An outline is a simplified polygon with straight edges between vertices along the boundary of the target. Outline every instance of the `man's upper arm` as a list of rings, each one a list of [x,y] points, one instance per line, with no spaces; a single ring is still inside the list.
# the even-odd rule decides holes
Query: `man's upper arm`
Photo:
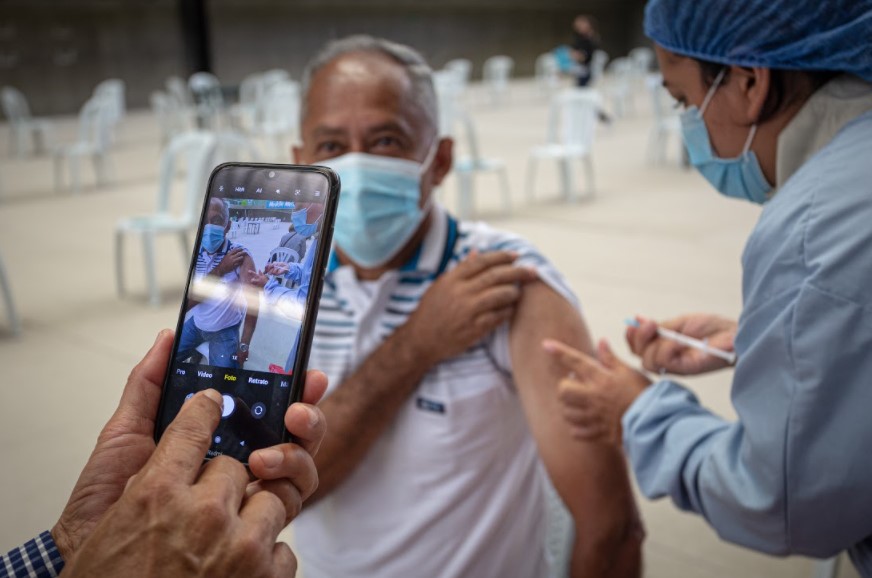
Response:
[[[562,415],[562,409],[557,397],[557,385],[567,374],[540,346],[545,338],[557,339],[587,353],[594,352],[591,339],[580,312],[566,299],[542,281],[526,286],[512,323],[509,338],[514,380],[532,433],[536,441],[540,456],[556,489],[573,516],[579,536],[608,532],[609,526],[635,523],[636,512],[621,448],[606,444],[585,442],[574,439]]]
[[[254,274],[255,268],[253,259],[250,254],[246,251],[246,254],[239,266],[239,275],[242,282],[248,285],[252,284],[252,278]]]

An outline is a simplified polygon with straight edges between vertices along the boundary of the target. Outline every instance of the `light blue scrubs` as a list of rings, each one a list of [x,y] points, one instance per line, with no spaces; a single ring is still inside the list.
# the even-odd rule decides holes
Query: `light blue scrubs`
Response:
[[[268,301],[273,305],[281,300],[292,299],[304,305],[309,292],[313,266],[319,240],[315,239],[307,251],[301,263],[288,263],[289,270],[283,277],[292,280],[298,284],[295,288],[291,289],[285,287],[275,279],[270,280],[263,288]],[[294,342],[284,367],[285,372],[292,370],[295,362],[300,333],[299,325],[295,330]]]
[[[701,514],[722,538],[763,552],[828,557],[848,547],[860,574],[872,578],[872,112],[855,119],[792,176],[767,205],[743,253],[743,309],[735,344],[738,356],[731,396],[740,421],[729,422],[702,408],[692,393],[673,381],[660,381],[642,394],[623,417],[624,443],[641,489],[650,499],[669,495],[680,508]]]

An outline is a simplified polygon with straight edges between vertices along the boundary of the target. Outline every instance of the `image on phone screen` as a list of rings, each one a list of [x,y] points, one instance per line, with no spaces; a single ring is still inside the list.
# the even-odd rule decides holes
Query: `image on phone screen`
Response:
[[[325,225],[332,184],[324,173],[258,166],[232,165],[218,168],[210,180],[205,210],[198,236],[198,245],[184,301],[164,391],[157,430],[162,433],[187,399],[200,390],[216,388],[224,397],[223,414],[207,456],[229,455],[245,462],[252,451],[282,442],[284,413],[290,401],[297,400],[304,376],[296,376],[304,326],[313,312],[308,311],[309,294],[318,290],[330,240],[331,222]]]

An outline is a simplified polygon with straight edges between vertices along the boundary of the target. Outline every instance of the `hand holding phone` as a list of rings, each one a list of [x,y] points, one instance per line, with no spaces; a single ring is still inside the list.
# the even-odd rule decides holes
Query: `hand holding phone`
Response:
[[[288,440],[282,420],[286,407],[300,398],[329,250],[339,191],[338,176],[322,167],[230,163],[217,167],[210,178],[170,364],[164,387],[155,436],[158,440],[187,399],[202,390],[212,388],[222,393],[224,410],[206,457],[229,455],[246,463],[250,452]]]
[[[68,561],[72,560],[122,494],[133,476],[142,474],[156,447],[154,440],[154,419],[160,400],[160,386],[164,379],[173,344],[172,331],[163,331],[158,336],[153,347],[130,374],[117,409],[100,434],[97,443],[74,488],[66,506],[51,533],[63,558]],[[250,471],[258,479],[247,486],[246,493],[262,490],[272,491],[285,502],[287,512],[297,511],[295,493],[301,498],[310,494],[317,475],[311,457],[317,453],[326,428],[323,415],[316,406],[327,386],[326,375],[317,371],[308,371],[306,377],[306,385],[302,404],[294,404],[285,412],[284,423],[304,452],[290,443],[265,449],[250,457]],[[208,446],[212,430],[207,428],[204,435]],[[115,544],[119,537],[111,535],[105,538]]]

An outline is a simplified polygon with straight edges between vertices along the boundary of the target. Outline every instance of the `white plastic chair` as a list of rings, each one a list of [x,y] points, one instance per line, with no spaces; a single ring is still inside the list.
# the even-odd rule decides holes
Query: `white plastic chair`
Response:
[[[162,143],[165,145],[175,136],[189,129],[189,123],[186,113],[175,99],[166,93],[159,91],[153,91],[150,96],[150,105],[160,128],[162,139]]]
[[[483,79],[488,89],[493,104],[499,104],[508,95],[509,89],[509,83],[514,65],[513,59],[507,56],[499,55],[488,58],[484,63],[483,68]]]
[[[460,157],[455,159],[454,168],[458,181],[458,213],[461,218],[470,218],[474,212],[475,180],[476,175],[480,173],[496,173],[499,180],[499,185],[503,200],[504,214],[511,213],[511,194],[505,160],[497,158],[485,158],[481,156],[475,127],[470,116],[463,111],[457,116],[464,129],[469,156]]]
[[[156,277],[154,240],[156,235],[164,233],[177,234],[182,247],[184,262],[188,262],[192,254],[188,236],[196,226],[209,172],[212,166],[216,139],[213,135],[198,130],[175,136],[164,150],[161,158],[156,212],[150,215],[122,219],[116,226],[115,247],[116,282],[119,295],[125,295],[123,268],[123,240],[125,235],[133,233],[142,236],[148,293],[152,305],[159,306],[160,300]],[[185,162],[185,198],[181,214],[171,214],[169,200],[177,165],[181,161]]]
[[[191,109],[193,106],[193,98],[186,82],[181,78],[177,76],[170,76],[165,83],[167,92],[177,103],[182,109]]]
[[[591,76],[588,85],[590,87],[597,85],[603,78],[606,66],[609,60],[609,54],[602,50],[596,50],[593,55],[590,66],[590,72]]]
[[[257,132],[267,138],[271,145],[271,155],[273,159],[284,160],[288,158],[289,154],[287,147],[297,134],[301,103],[300,88],[298,83],[288,80],[281,80],[265,88],[262,107],[262,119]]]
[[[651,72],[651,68],[655,58],[654,52],[651,48],[645,47],[638,47],[631,50],[629,54],[629,58],[633,62],[637,75],[641,78],[645,78]]]
[[[646,87],[651,97],[651,103],[654,121],[649,138],[648,151],[647,155],[650,162],[661,164],[665,162],[667,157],[667,151],[671,137],[675,137],[678,147],[678,158],[683,159],[684,147],[681,132],[680,116],[675,106],[675,101],[664,88],[662,84],[663,78],[661,74],[649,74],[646,79]]]
[[[433,73],[434,86],[438,102],[439,118],[439,131],[441,137],[452,137],[458,117],[462,109],[461,98],[463,90],[459,76],[456,71],[444,69]]]
[[[261,74],[261,81],[263,89],[262,95],[265,95],[275,84],[283,82],[290,82],[291,80],[289,73],[282,69],[271,69]]]
[[[634,99],[634,95],[636,72],[636,66],[633,61],[626,57],[615,58],[609,65],[608,70],[611,78],[609,80],[608,93],[612,102],[613,112],[619,117],[624,117],[635,112]]]
[[[0,102],[5,116],[9,122],[10,128],[10,148],[20,157],[24,156],[31,150],[38,154],[46,150],[51,136],[51,126],[48,121],[32,117],[27,100],[20,91],[10,86],[5,86],[0,91]]]
[[[107,79],[98,84],[94,91],[94,97],[104,99],[106,103],[109,119],[112,127],[118,124],[123,118],[126,112],[125,93],[125,82],[119,79]]]
[[[461,91],[463,91],[467,88],[471,78],[472,68],[472,62],[467,59],[460,58],[451,60],[444,65],[443,69],[450,71],[456,75]]]
[[[546,52],[537,57],[535,64],[535,79],[540,91],[543,95],[550,95],[556,90],[560,88],[560,73],[559,64],[556,56],[551,52]]]
[[[300,261],[300,256],[295,250],[285,247],[276,247],[271,251],[267,262],[271,263],[275,262],[292,263],[296,263]]]
[[[235,128],[247,131],[253,129],[260,119],[259,114],[259,107],[261,102],[263,89],[262,73],[255,73],[245,77],[241,82],[239,86],[239,102],[232,106],[230,111],[233,122]]]
[[[191,75],[188,82],[188,87],[195,102],[198,127],[214,130],[218,128],[224,111],[224,99],[220,82],[214,74],[202,71]]]
[[[552,99],[550,110],[546,144],[531,149],[528,161],[526,186],[527,196],[532,202],[537,164],[540,159],[555,159],[560,169],[562,191],[565,199],[576,200],[578,196],[576,191],[571,162],[577,159],[581,161],[586,169],[587,191],[589,196],[595,195],[595,187],[592,154],[598,112],[601,100],[599,94],[592,89],[582,88],[575,88],[562,91]]]
[[[245,161],[254,162],[259,162],[262,158],[259,150],[248,137],[238,132],[232,131],[222,131],[214,134],[215,138],[215,149],[208,172],[221,163]]]
[[[301,258],[297,251],[286,247],[276,247],[271,251],[267,261],[269,263],[279,262],[286,263],[299,263]],[[282,283],[286,288],[293,288],[296,286],[296,282],[290,278],[286,278]],[[271,274],[269,278],[275,278]]]
[[[111,126],[111,104],[105,99],[98,97],[93,97],[85,103],[79,114],[78,136],[76,142],[69,145],[59,146],[54,150],[55,182],[56,190],[62,190],[64,182],[63,176],[64,162],[69,166],[71,189],[78,194],[81,188],[80,172],[82,160],[86,157],[90,157],[93,163],[97,187],[103,186],[108,180],[109,165],[108,154]]]
[[[0,289],[2,289],[10,330],[13,335],[18,335],[20,332],[20,321],[15,307],[9,282],[2,260],[0,260]]]

